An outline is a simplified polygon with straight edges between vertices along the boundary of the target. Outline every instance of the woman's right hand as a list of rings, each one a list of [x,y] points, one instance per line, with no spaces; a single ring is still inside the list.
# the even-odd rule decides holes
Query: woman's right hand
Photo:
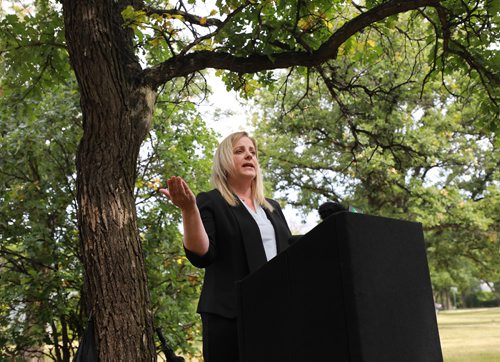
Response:
[[[171,200],[173,204],[180,208],[181,210],[186,211],[193,210],[191,209],[196,208],[196,197],[187,184],[181,177],[177,176],[172,176],[167,181],[168,188],[160,188],[159,191],[161,193]]]
[[[196,197],[187,184],[181,177],[173,176],[167,182],[168,188],[160,188],[159,191],[160,192],[171,200],[173,204],[180,208],[182,212],[184,235],[184,241],[183,241],[185,248],[200,256],[205,255],[209,249],[209,240],[203,225],[199,211],[196,204]]]

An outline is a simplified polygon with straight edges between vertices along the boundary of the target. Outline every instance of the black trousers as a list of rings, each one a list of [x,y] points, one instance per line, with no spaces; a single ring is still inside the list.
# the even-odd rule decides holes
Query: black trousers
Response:
[[[203,347],[204,362],[238,362],[239,358],[237,327],[237,320],[223,317],[218,315],[207,313],[201,313],[202,325]]]

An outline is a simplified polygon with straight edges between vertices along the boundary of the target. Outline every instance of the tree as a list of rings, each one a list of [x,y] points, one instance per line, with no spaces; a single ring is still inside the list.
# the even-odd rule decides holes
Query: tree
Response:
[[[1,276],[0,297],[0,359],[46,355],[55,361],[68,361],[75,352],[75,343],[82,335],[89,316],[86,307],[76,220],[75,154],[81,133],[81,115],[76,81],[70,71],[63,47],[48,50],[38,45],[29,47],[35,36],[58,36],[53,32],[38,34],[36,28],[48,29],[41,19],[12,16],[5,19],[10,27],[26,29],[30,43],[18,42],[18,52],[5,53],[2,60],[11,66],[1,76],[0,119],[1,152],[0,165],[0,272]],[[215,138],[205,127],[191,99],[197,99],[203,90],[198,81],[187,86],[182,82],[170,82],[170,96],[159,99],[156,113],[163,118],[150,132],[141,152],[143,156],[137,167],[138,176],[134,196],[138,211],[138,221],[144,248],[155,326],[161,330],[172,347],[193,352],[192,340],[200,334],[194,312],[201,276],[199,271],[184,262],[180,235],[177,225],[180,219],[179,211],[156,196],[156,192],[147,183],[178,168],[196,191],[208,188],[209,169]],[[40,73],[33,72],[23,59],[30,58],[49,65]],[[1,43],[12,41],[10,35],[2,32]],[[49,42],[57,44],[57,37]]]
[[[75,166],[74,161],[78,140],[81,135],[81,121],[76,83],[64,53],[63,34],[54,30],[58,18],[50,20],[46,13],[40,10],[39,17],[31,19],[10,15],[1,18],[2,33],[0,40],[2,71],[0,79],[0,136],[1,140],[0,175],[0,270],[2,282],[0,288],[0,346],[0,360],[15,356],[25,357],[47,353],[54,360],[69,361],[83,324],[80,309],[80,291],[83,280],[81,263],[78,258],[78,236],[76,218]],[[38,65],[37,72],[33,72],[32,65],[27,59]],[[43,350],[44,345],[53,346],[48,350]]]
[[[0,291],[0,359],[46,355],[56,361],[69,361],[76,350],[76,342],[82,336],[88,317],[86,310],[76,221],[75,167],[74,161],[78,140],[81,134],[81,116],[78,110],[78,95],[75,81],[68,80],[64,86],[39,87],[19,102],[23,92],[4,83],[4,96],[0,102],[0,132],[2,143],[2,154],[0,176],[0,238],[0,272],[2,276]],[[180,214],[176,208],[164,202],[149,183],[174,169],[182,168],[184,176],[197,191],[208,188],[210,161],[205,155],[212,155],[216,139],[205,127],[192,102],[180,101],[188,96],[181,91],[183,84],[171,84],[180,89],[175,93],[175,99],[163,99],[159,102],[157,112],[167,119],[169,124],[157,122],[143,146],[142,157],[138,165],[135,200],[137,205],[140,234],[143,244],[156,328],[160,328],[172,347],[193,352],[193,340],[199,333],[194,310],[201,278],[200,271],[186,263],[181,246],[181,238],[177,225],[180,221]]]
[[[77,102],[78,97],[74,84],[67,87],[52,87],[52,92],[36,102],[27,102],[26,106],[11,104],[8,108],[1,102],[0,130],[2,147],[2,159],[0,167],[0,236],[2,240],[0,248],[0,271],[3,277],[0,292],[1,319],[0,342],[2,349],[0,359],[15,355],[37,355],[45,353],[43,345],[54,346],[47,352],[54,360],[69,361],[74,348],[72,344],[77,338],[82,325],[79,310],[82,273],[77,251],[76,198],[74,187],[74,178],[69,170],[74,170],[73,162],[80,129]]]
[[[88,309],[95,315],[97,343],[101,360],[151,360],[155,359],[151,306],[134,198],[136,167],[140,146],[151,127],[156,100],[164,85],[182,77],[189,81],[190,76],[207,68],[232,71],[224,76],[229,85],[248,88],[255,81],[254,77],[242,75],[263,72],[255,78],[263,82],[270,81],[268,70],[298,66],[314,67],[337,57],[349,43],[351,36],[372,29],[388,29],[392,19],[403,13],[411,12],[410,21],[424,21],[430,25],[427,34],[436,48],[434,63],[437,69],[446,71],[449,66],[464,68],[481,78],[485,87],[499,80],[491,66],[491,56],[483,44],[489,44],[483,29],[495,29],[491,25],[492,2],[423,0],[413,1],[367,1],[361,4],[338,1],[228,1],[218,0],[213,13],[198,15],[198,10],[190,5],[203,3],[178,1],[173,7],[166,1],[82,1],[62,0],[65,43],[79,86],[83,133],[77,152],[77,187],[78,221],[85,275],[85,291],[88,296]],[[49,2],[39,1],[37,17],[43,14],[56,23],[58,8]],[[7,27],[15,44],[19,35],[15,29]],[[46,49],[58,49],[52,42],[42,42]],[[51,27],[61,33],[61,24]]]
[[[415,24],[402,34],[394,33],[384,35],[385,43],[392,46],[384,51],[374,48],[377,41],[383,44],[376,34],[360,34],[354,43],[356,47],[325,66],[305,73],[293,72],[283,75],[278,82],[282,88],[257,92],[256,102],[261,108],[254,117],[258,137],[262,142],[264,163],[269,178],[289,201],[307,211],[314,210],[323,201],[332,200],[353,204],[365,212],[422,222],[425,231],[433,285],[440,296],[454,287],[463,291],[475,287],[482,280],[496,281],[499,277],[498,238],[498,162],[497,138],[493,131],[482,126],[489,120],[498,118],[498,109],[481,106],[488,96],[480,81],[464,77],[460,70],[448,71],[445,78],[431,76],[426,53],[420,49],[405,47],[406,38],[425,31],[425,24]],[[399,53],[398,57],[391,56],[391,49]],[[396,59],[397,67],[388,67]],[[403,29],[397,21],[393,26]]]

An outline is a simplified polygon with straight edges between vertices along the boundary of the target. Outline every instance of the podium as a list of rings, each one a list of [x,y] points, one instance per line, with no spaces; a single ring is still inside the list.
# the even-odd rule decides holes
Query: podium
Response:
[[[375,361],[390,362],[423,362],[442,361],[442,356],[421,224],[354,213],[344,212],[331,216],[258,270],[238,283],[238,326],[240,353],[240,362],[268,361],[273,362]]]

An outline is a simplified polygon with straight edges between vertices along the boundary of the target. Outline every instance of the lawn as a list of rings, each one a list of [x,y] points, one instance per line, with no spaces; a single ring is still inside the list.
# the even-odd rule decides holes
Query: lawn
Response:
[[[500,362],[500,308],[486,308],[484,309],[465,309],[439,312],[437,317],[442,350],[443,352],[444,362]],[[199,360],[186,358],[186,361],[193,362],[199,362]]]
[[[468,309],[439,312],[437,317],[442,350],[445,362],[496,362],[500,361],[500,308],[486,308],[484,309]]]

